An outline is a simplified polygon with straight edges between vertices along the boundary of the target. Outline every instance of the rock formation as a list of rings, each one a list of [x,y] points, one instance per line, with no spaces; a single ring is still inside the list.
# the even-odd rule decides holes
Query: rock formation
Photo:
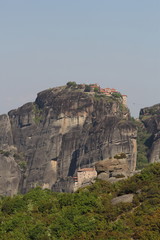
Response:
[[[149,157],[149,162],[151,163],[160,161],[160,104],[156,104],[156,105],[142,109],[141,108],[140,114],[140,118],[146,128],[148,132],[152,134],[152,135],[148,141],[150,146],[148,157]]]
[[[77,171],[82,168],[89,168],[94,166],[96,162],[109,159],[120,153],[126,153],[125,163],[127,168],[127,174],[135,170],[136,162],[136,127],[129,120],[129,111],[123,106],[122,102],[112,97],[104,96],[100,94],[88,93],[81,89],[74,89],[64,86],[43,91],[39,93],[34,103],[28,103],[17,109],[9,112],[8,115],[0,115],[0,150],[1,171],[0,180],[1,194],[12,195],[18,192],[24,193],[33,187],[40,186],[43,188],[49,188],[55,191],[73,191],[74,183],[73,177],[77,177]],[[9,156],[5,153],[9,151]]]
[[[114,205],[121,203],[132,203],[133,201],[134,194],[124,194],[124,195],[113,198],[111,202],[112,202],[113,206]]]
[[[115,155],[115,157],[100,161],[94,165],[98,174],[98,178],[103,180],[107,180],[111,182],[117,181],[118,180],[123,179],[131,175],[131,168],[129,163],[126,157],[122,157],[119,155]],[[117,158],[115,158],[119,156],[121,157]]]

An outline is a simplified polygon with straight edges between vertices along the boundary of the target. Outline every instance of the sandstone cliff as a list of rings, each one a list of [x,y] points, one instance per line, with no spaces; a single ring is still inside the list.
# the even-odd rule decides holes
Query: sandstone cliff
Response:
[[[0,184],[1,190],[0,194],[13,195],[18,191],[24,193],[33,187],[38,186],[59,191],[72,191],[74,183],[73,179],[77,174],[78,169],[90,167],[94,166],[96,162],[109,159],[122,152],[126,154],[125,164],[127,174],[135,170],[136,162],[136,127],[128,120],[129,116],[128,109],[124,108],[120,101],[111,97],[106,97],[92,93],[86,93],[82,90],[78,89],[72,89],[65,86],[46,90],[39,93],[34,103],[28,103],[17,109],[11,111],[6,115],[0,116],[0,151],[1,171]]]
[[[148,156],[150,164],[151,163],[160,161],[160,104],[156,104],[156,105],[142,109],[141,108],[140,114],[140,118],[146,128],[148,132],[152,134],[149,140],[149,151]]]

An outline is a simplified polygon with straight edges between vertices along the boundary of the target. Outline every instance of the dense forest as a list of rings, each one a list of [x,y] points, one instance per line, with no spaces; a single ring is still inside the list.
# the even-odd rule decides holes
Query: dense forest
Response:
[[[116,240],[120,239],[127,240],[133,239],[152,240],[156,240],[160,239],[160,163],[156,163],[150,165],[134,176],[125,180],[112,184],[106,181],[98,180],[92,185],[81,189],[74,193],[56,193],[46,189],[44,190],[37,188],[33,189],[24,195],[17,195],[13,197],[2,197],[0,201],[0,239],[7,240],[23,240],[27,239],[36,240],[55,240],[59,239],[78,240],[90,239],[105,240]],[[124,194],[133,194],[133,202],[121,202],[113,205],[113,199]]]

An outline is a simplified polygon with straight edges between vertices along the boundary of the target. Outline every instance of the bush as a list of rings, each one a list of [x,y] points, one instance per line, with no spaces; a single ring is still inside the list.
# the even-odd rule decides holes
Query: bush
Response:
[[[122,174],[118,174],[114,177],[117,178],[123,178],[126,177]]]
[[[113,157],[116,159],[122,159],[126,158],[126,154],[124,153],[119,153],[121,154],[117,154]]]
[[[71,88],[73,87],[73,88],[77,86],[76,82],[72,81],[74,82],[69,81],[69,83],[68,81],[66,85]]]
[[[3,202],[1,207],[1,211],[5,214],[9,214],[9,215],[22,210],[26,211],[25,210],[26,203],[23,201],[23,197],[20,195],[15,196],[14,198],[6,197]]]
[[[26,169],[27,163],[24,161],[20,161],[18,164],[21,169],[21,170],[25,170]]]
[[[16,153],[12,156],[17,160],[20,160],[21,158],[20,154]]]
[[[6,157],[9,157],[10,156],[10,152],[8,151],[6,151],[2,154]]]
[[[99,88],[97,87],[95,87],[94,90],[94,92],[98,93],[99,92]]]
[[[122,98],[122,97],[121,93],[117,92],[113,92],[112,95],[113,97],[118,98]]]
[[[42,120],[42,109],[39,108],[38,105],[34,104],[33,107],[33,111],[34,115],[35,115],[33,119],[35,123],[35,124],[39,124]]]
[[[85,85],[85,90],[83,91],[88,92],[92,91],[91,90],[91,89],[90,85]]]
[[[106,95],[105,94],[95,93],[95,95],[94,95],[97,101],[98,100],[99,100],[103,98],[106,98]]]
[[[150,148],[150,142],[152,142],[152,135],[149,133],[148,133],[146,129],[142,123],[137,122],[137,140],[137,169],[141,169],[147,166],[148,164],[148,152]]]

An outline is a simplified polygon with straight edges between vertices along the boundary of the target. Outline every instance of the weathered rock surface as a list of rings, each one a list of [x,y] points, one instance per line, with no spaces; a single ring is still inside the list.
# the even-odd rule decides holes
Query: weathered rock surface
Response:
[[[11,149],[14,145],[15,152],[10,157],[10,161],[14,163],[12,167],[12,163],[6,163],[13,169],[15,179],[12,180],[16,183],[13,187],[12,194],[18,191],[24,193],[28,191],[31,187],[39,186],[52,189],[58,191],[71,191],[71,184],[67,182],[73,182],[72,177],[76,176],[78,168],[85,168],[94,166],[96,162],[114,157],[118,153],[124,152],[126,155],[126,160],[127,168],[122,172],[131,172],[135,170],[136,162],[136,128],[128,119],[129,114],[128,110],[122,111],[122,104],[116,100],[108,97],[102,98],[96,98],[91,94],[85,93],[79,90],[72,90],[65,87],[60,87],[47,90],[39,93],[35,102],[26,104],[18,109],[10,111],[7,115],[0,116],[0,150]],[[9,173],[5,173],[4,167],[1,167],[1,172],[3,172],[3,185],[10,179]],[[9,161],[6,157],[0,159],[0,161]],[[1,181],[2,192],[2,195],[4,191]],[[19,182],[17,191],[17,181]]]
[[[124,194],[126,195],[119,196],[115,198],[112,199],[112,204],[115,205],[119,203],[132,203],[134,195],[135,194]]]
[[[4,149],[9,148],[7,147],[13,144],[13,142],[11,127],[10,120],[8,115],[4,114],[5,115],[0,115],[0,145],[2,149]]]
[[[127,158],[120,159],[110,158],[112,159],[107,159],[99,162],[95,164],[95,167],[98,174],[98,178],[103,180],[107,180],[113,182],[118,180],[123,179],[131,175],[131,168],[130,163]]]
[[[13,157],[6,157],[1,154],[0,155],[0,165],[1,163],[0,170],[0,195],[9,196],[13,196],[11,195],[17,194],[19,186],[21,175],[20,170],[18,166]]]
[[[160,161],[160,104],[158,104],[151,107],[146,107],[148,108],[141,109],[140,114],[140,118],[149,133],[153,134],[152,135],[149,140],[149,143],[150,147],[148,157],[149,155],[149,162],[151,163]]]

